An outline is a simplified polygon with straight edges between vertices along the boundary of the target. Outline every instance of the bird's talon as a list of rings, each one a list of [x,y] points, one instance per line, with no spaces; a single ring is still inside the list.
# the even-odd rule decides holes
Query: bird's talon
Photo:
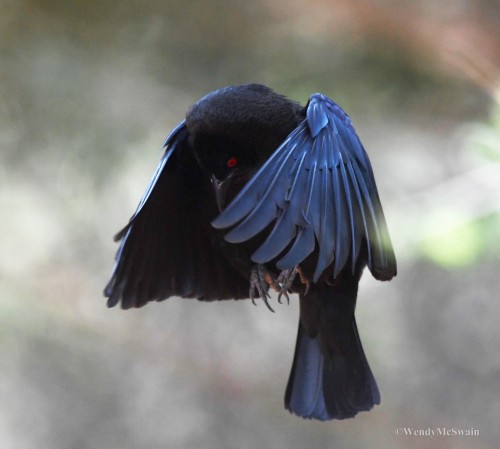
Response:
[[[278,299],[277,299],[280,304],[282,304],[282,296],[285,296],[286,299],[287,301],[288,306],[290,302],[288,294],[289,293],[285,290],[281,289],[278,296]]]
[[[308,293],[310,286],[310,282],[303,273],[299,265],[295,267],[296,268],[283,270],[278,277],[277,281],[280,285],[280,293],[277,300],[281,303],[281,296],[284,295],[287,299],[288,304],[289,301],[288,293],[291,289],[297,275],[298,273],[300,280],[300,282],[305,285],[305,292],[302,294],[305,295]]]
[[[251,300],[255,305],[255,290],[263,301],[266,306],[270,311],[274,313],[274,311],[270,305],[268,301],[269,296],[268,291],[270,286],[271,287],[276,290],[278,286],[275,281],[273,275],[262,265],[258,264],[252,268],[250,276],[250,290],[249,295]]]
[[[267,299],[267,297],[264,297],[263,300],[266,306],[271,312],[275,313],[274,309],[271,307]]]

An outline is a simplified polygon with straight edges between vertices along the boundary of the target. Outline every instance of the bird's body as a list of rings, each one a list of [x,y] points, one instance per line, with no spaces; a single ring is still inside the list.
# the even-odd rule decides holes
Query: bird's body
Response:
[[[381,402],[378,389],[361,346],[354,316],[359,279],[366,265],[377,279],[388,280],[396,274],[396,264],[369,160],[347,116],[334,102],[319,94],[313,95],[305,108],[261,85],[252,84],[224,88],[207,95],[191,108],[186,118],[167,138],[165,154],[136,212],[117,238],[122,240],[113,274],[105,292],[110,307],[121,302],[122,308],[139,307],[150,301],[176,296],[212,300],[262,297],[267,305],[267,290],[271,285],[282,294],[299,293],[301,311],[295,356],[285,398],[285,407],[302,417],[321,419],[348,418]]]

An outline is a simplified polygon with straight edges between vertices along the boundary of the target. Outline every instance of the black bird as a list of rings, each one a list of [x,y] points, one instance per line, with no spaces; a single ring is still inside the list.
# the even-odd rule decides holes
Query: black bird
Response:
[[[239,299],[261,297],[269,308],[268,291],[271,286],[288,299],[288,293],[299,293],[300,317],[295,354],[285,397],[285,408],[302,417],[323,420],[349,418],[380,403],[380,394],[362,347],[354,315],[359,280],[366,265],[377,280],[389,280],[396,275],[396,263],[369,159],[346,113],[334,102],[322,94],[313,94],[305,108],[262,85],[249,84],[223,88],[207,95],[197,102],[164,142],[165,153],[136,211],[125,228],[114,237],[121,242],[112,276],[105,290],[109,308],[121,302],[122,308],[140,307],[151,301],[160,301],[172,296],[204,300]]]

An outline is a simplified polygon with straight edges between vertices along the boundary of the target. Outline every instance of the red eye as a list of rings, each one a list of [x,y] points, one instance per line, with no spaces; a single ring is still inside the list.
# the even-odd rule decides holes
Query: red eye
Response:
[[[227,162],[227,167],[230,168],[231,168],[238,164],[236,163],[238,162],[236,158],[234,157],[230,158]]]

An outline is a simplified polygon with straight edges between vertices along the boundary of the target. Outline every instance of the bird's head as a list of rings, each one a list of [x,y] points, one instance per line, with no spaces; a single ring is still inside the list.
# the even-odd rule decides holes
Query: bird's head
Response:
[[[225,205],[229,188],[248,180],[296,126],[301,107],[296,103],[264,86],[256,84],[249,84],[224,88],[209,94],[196,103],[187,114],[186,123],[189,131],[191,147],[200,166],[211,178],[219,210]]]
[[[192,140],[192,146],[198,163],[205,173],[209,175],[214,191],[216,202],[220,212],[224,207],[228,198],[228,194],[231,187],[246,182],[254,172],[258,165],[258,161],[256,155],[256,151],[252,148],[227,136],[207,133],[197,133]],[[237,192],[233,192],[233,196]]]

